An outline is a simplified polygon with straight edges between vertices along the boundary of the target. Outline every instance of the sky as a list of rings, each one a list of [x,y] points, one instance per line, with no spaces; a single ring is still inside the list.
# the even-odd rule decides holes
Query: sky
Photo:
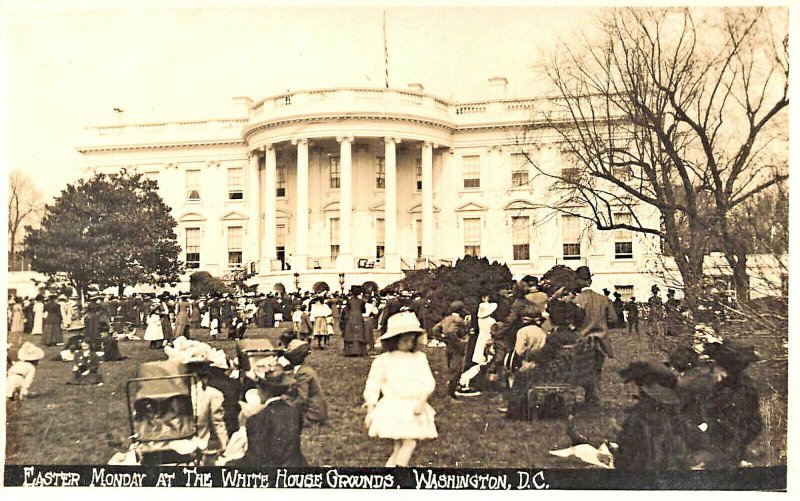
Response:
[[[541,5],[483,6],[428,1],[425,7],[374,4],[368,7],[325,5],[296,7],[264,2],[228,2],[224,8],[212,2],[136,2],[136,9],[116,1],[39,1],[17,2],[7,13],[6,64],[8,167],[26,170],[45,197],[55,196],[66,184],[81,175],[82,159],[77,150],[85,126],[117,123],[112,108],[124,109],[126,122],[232,117],[239,115],[231,97],[248,96],[255,100],[285,91],[340,86],[384,87],[383,13],[385,9],[390,87],[404,88],[410,83],[421,82],[427,92],[450,100],[489,99],[489,77],[507,77],[511,95],[535,96],[540,86],[534,66],[543,62],[559,41],[576,36],[578,27],[587,26],[595,12],[579,8],[548,8]]]

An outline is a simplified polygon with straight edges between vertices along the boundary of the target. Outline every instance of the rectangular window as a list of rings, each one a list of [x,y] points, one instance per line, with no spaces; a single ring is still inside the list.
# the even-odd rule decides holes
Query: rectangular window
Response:
[[[634,297],[634,285],[614,285],[616,292],[620,293],[621,300],[625,302],[629,301],[631,297]]]
[[[339,244],[340,231],[339,218],[330,218],[330,232],[329,236],[330,244],[330,255],[331,259],[336,259],[338,256],[340,247]]]
[[[242,251],[243,247],[243,228],[239,226],[235,227],[228,227],[228,262],[229,268],[241,268],[243,261],[242,259],[243,255]]]
[[[420,258],[422,255],[422,219],[416,219],[415,222],[416,232],[417,254],[417,258]]]
[[[481,240],[481,225],[480,227],[481,219],[479,218],[463,218],[464,228],[464,235],[465,255],[476,256],[480,256]]]
[[[627,166],[622,167],[613,167],[613,174],[614,178],[618,180],[624,182],[629,182],[632,176],[631,168]]]
[[[186,235],[185,247],[186,257],[186,268],[192,269],[196,269],[200,268],[200,228],[186,228]]]
[[[513,260],[520,261],[530,260],[530,218],[526,216],[521,216],[517,217],[512,217],[513,241]]]
[[[228,200],[239,200],[243,199],[243,168],[228,168]]]
[[[376,189],[385,189],[385,159],[382,157],[376,157],[375,161]]]
[[[580,218],[576,216],[562,215],[561,219],[562,225],[563,260],[579,260],[581,256],[581,250],[580,241],[582,228]]]
[[[416,162],[415,176],[416,184],[416,191],[422,191],[422,164],[421,159],[417,159]]]
[[[633,259],[632,235],[632,231],[625,229],[616,229],[614,232],[615,243],[614,241],[615,253],[615,259]],[[632,217],[630,213],[614,213],[614,219],[616,224],[632,224]]]
[[[561,175],[561,179],[566,182],[571,183],[577,183],[579,179],[579,172],[578,168],[572,167],[568,167],[566,168],[562,168]]]
[[[463,187],[466,189],[475,189],[480,188],[480,156],[476,155],[462,157],[463,163]]]
[[[200,200],[200,194],[201,170],[186,170],[186,186],[187,200],[193,201]]]
[[[529,182],[529,164],[527,158],[522,154],[512,154],[512,187],[518,187],[527,185]]]
[[[287,232],[286,225],[284,224],[276,224],[276,247],[285,247],[286,236]]]
[[[276,167],[276,197],[285,197],[286,195],[287,169],[286,165],[280,165]]]
[[[380,259],[384,257],[385,247],[385,220],[381,218],[376,220],[376,258]]]
[[[330,157],[329,178],[329,187],[332,189],[340,189],[340,177],[341,173],[340,168],[340,161],[339,157]]]

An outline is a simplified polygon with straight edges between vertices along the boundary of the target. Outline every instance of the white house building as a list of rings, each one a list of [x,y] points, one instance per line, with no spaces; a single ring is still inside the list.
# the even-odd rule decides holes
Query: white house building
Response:
[[[80,148],[88,172],[113,172],[124,168],[140,172],[157,181],[162,198],[171,206],[188,271],[205,270],[217,276],[243,266],[256,270],[260,290],[265,291],[282,282],[291,291],[297,279],[303,289],[321,280],[337,290],[342,273],[345,287],[372,279],[382,286],[403,277],[403,270],[450,263],[469,253],[506,263],[516,277],[542,274],[556,264],[591,266],[596,285],[645,299],[654,278],[648,273],[659,250],[655,240],[624,231],[602,232],[585,231],[579,218],[564,216],[544,217],[536,205],[549,196],[552,185],[537,178],[516,144],[521,127],[535,120],[546,99],[505,97],[507,80],[493,77],[487,90],[492,98],[478,102],[449,102],[426,93],[418,83],[406,89],[339,88],[292,92],[262,99],[236,98],[242,106],[242,116],[233,118],[88,127],[86,141]],[[546,171],[573,168],[560,153],[555,133],[530,150]]]

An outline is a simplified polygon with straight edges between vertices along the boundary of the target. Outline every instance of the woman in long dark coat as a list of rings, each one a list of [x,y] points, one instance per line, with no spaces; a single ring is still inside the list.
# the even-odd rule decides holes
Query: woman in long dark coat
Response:
[[[201,326],[201,315],[200,302],[197,298],[193,298],[190,304],[190,327],[193,329],[199,329]]]
[[[170,317],[170,311],[169,302],[165,297],[160,304],[160,313],[162,330],[165,342],[170,342],[173,338],[173,330]]]
[[[185,296],[182,296],[177,303],[177,311],[175,323],[175,337],[183,336],[188,339],[190,337],[189,328],[189,314],[190,304]]]
[[[24,325],[23,332],[27,334],[31,332],[33,321],[34,314],[33,313],[33,301],[26,297],[24,301],[23,311],[24,317]]]
[[[344,323],[343,335],[344,345],[343,355],[348,356],[366,356],[368,352],[369,339],[368,339],[363,316],[366,311],[365,303],[362,298],[360,291],[354,291],[354,293],[347,301],[342,316]]]
[[[45,346],[54,346],[58,343],[63,343],[63,338],[61,330],[61,307],[56,301],[55,296],[50,296],[44,306],[45,317],[43,323],[42,341]]]
[[[100,331],[100,321],[103,311],[103,307],[99,305],[96,298],[92,298],[91,301],[87,307],[87,314],[84,322],[86,339],[92,349],[96,349],[99,345]]]

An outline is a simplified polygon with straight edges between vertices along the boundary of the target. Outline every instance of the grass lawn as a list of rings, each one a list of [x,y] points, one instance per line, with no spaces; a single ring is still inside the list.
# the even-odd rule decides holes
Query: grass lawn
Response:
[[[147,341],[120,342],[120,349],[128,360],[101,364],[104,386],[73,386],[64,384],[71,376],[71,363],[50,360],[59,349],[44,347],[46,358],[40,363],[32,390],[36,397],[19,403],[7,402],[7,439],[6,462],[10,464],[105,464],[129,432],[124,383],[135,376],[141,362],[166,359],[162,350],[149,350]],[[439,438],[419,445],[412,459],[416,466],[499,468],[505,467],[570,468],[590,467],[574,458],[562,459],[549,455],[548,450],[569,446],[563,420],[526,422],[506,420],[498,411],[503,399],[498,394],[488,393],[467,399],[453,400],[446,395],[446,364],[443,348],[430,348],[428,354],[437,382],[437,389],[430,401],[435,410]],[[309,425],[303,430],[303,449],[310,465],[366,467],[383,465],[391,450],[389,441],[368,438],[363,422],[362,392],[372,358],[346,358],[341,355],[341,337],[335,337],[326,351],[313,350],[306,362],[320,372],[329,407],[330,420],[325,426]],[[747,334],[765,360],[749,368],[750,373],[762,386],[762,408],[767,428],[754,445],[750,460],[756,465],[786,464],[786,426],[787,360],[779,336]],[[609,418],[614,417],[621,424],[625,407],[630,404],[633,387],[624,384],[615,372],[636,358],[665,359],[645,335],[632,337],[620,331],[613,331],[610,335],[617,358],[606,361],[600,391],[602,405],[598,408],[578,409],[575,427],[592,441],[613,438]],[[246,337],[277,337],[277,331],[269,329],[249,329]],[[232,357],[235,351],[232,341],[218,341],[211,344],[223,349]],[[199,330],[192,333],[195,339],[208,341],[207,330]],[[25,335],[26,339],[40,345],[41,337]]]

